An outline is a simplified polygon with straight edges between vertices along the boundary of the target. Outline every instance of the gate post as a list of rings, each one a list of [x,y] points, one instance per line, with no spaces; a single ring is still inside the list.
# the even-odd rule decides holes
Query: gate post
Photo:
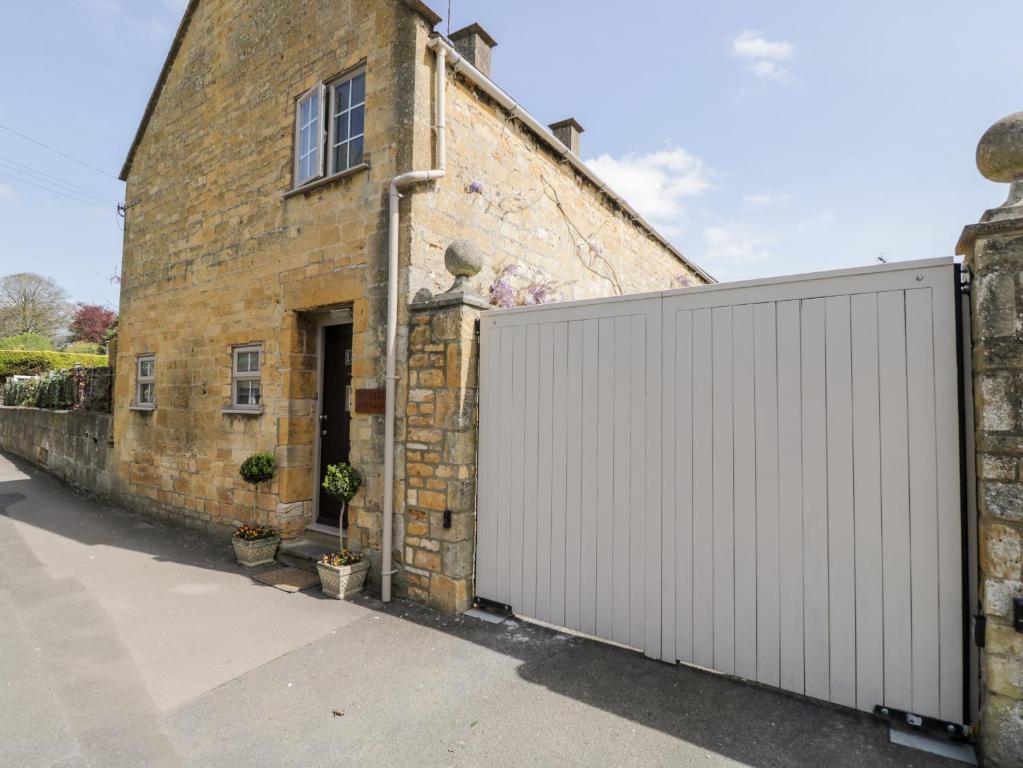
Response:
[[[446,266],[456,277],[455,284],[445,293],[410,305],[406,452],[406,518],[399,581],[408,597],[450,614],[460,613],[472,606],[475,556],[477,385],[479,350],[476,321],[489,304],[482,298],[463,289],[464,279],[478,273],[482,265],[479,251],[464,241],[456,241],[447,249]]]
[[[957,248],[971,276],[972,340],[979,544],[979,596],[971,596],[971,604],[979,597],[987,641],[981,652],[981,686],[980,743],[985,766],[1023,766],[1023,635],[1013,628],[1014,600],[1023,599],[1023,371],[1023,111],[1002,119],[986,132],[977,148],[977,167],[988,180],[1011,183],[1007,203],[985,212],[979,223],[965,227]]]

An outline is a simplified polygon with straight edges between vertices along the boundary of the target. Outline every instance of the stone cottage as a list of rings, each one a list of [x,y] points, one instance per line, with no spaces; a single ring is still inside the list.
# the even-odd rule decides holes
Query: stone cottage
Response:
[[[332,544],[342,528],[351,547],[370,553],[373,585],[389,600],[392,584],[408,596],[454,612],[471,600],[475,493],[475,321],[488,302],[551,301],[658,289],[710,280],[579,161],[580,124],[570,118],[545,127],[491,81],[492,37],[476,23],[445,38],[432,29],[441,19],[419,0],[190,0],[120,176],[127,184],[114,420],[115,492],[123,503],[214,530],[249,521],[279,526],[298,555]],[[365,474],[363,489],[345,512],[318,491],[324,466],[348,460]],[[237,473],[243,458],[263,450],[275,452],[280,470],[255,499]]]

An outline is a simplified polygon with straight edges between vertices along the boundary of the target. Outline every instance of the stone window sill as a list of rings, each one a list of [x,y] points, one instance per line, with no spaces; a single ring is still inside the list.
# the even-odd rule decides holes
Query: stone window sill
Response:
[[[282,199],[288,199],[294,196],[307,193],[351,177],[369,169],[369,164],[365,162],[342,172],[304,184],[303,186],[291,189],[283,193]]]
[[[150,412],[155,411],[157,405],[153,404],[148,404],[131,403],[129,406],[129,410],[139,412]]]
[[[236,415],[257,416],[262,415],[264,411],[263,406],[255,407],[226,407],[221,410],[221,413],[227,415]]]

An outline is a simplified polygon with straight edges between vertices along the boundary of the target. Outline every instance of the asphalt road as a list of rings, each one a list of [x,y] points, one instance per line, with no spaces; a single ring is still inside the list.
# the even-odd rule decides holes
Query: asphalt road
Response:
[[[665,665],[633,652],[514,620],[495,625],[468,617],[450,618],[399,600],[386,606],[368,597],[342,603],[320,597],[316,591],[290,594],[256,583],[233,560],[230,545],[82,497],[28,464],[0,455],[0,766],[129,768],[173,766],[233,767],[520,766],[807,766],[934,767],[963,765],[889,743],[887,726],[874,719],[693,669]]]

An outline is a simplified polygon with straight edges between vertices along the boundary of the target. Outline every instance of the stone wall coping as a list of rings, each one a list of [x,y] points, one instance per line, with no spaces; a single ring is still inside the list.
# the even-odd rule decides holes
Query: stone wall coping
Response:
[[[414,312],[428,311],[448,307],[461,305],[487,311],[493,307],[481,296],[461,290],[440,294],[428,300],[414,302],[409,305],[409,311]]]
[[[1011,236],[1017,234],[1023,234],[1023,217],[1016,218],[986,221],[964,227],[954,253],[967,259],[972,257],[977,240],[993,237]]]

